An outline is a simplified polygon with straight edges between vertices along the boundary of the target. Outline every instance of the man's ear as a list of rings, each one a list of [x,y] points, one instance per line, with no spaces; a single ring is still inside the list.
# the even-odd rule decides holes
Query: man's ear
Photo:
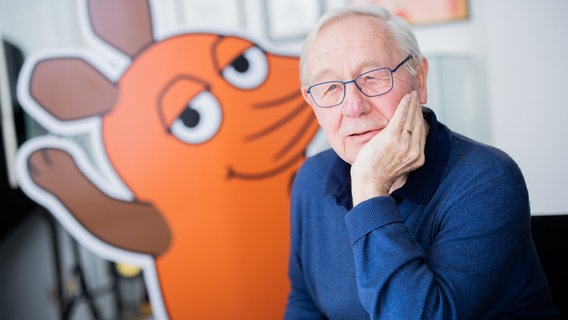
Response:
[[[307,92],[307,87],[305,86],[301,86],[300,91],[301,89],[302,98],[303,96],[304,100],[309,103],[310,100]]]
[[[428,67],[428,63],[427,58],[423,57],[419,65],[418,65],[416,78],[418,82],[418,89],[417,91],[419,95],[421,105],[422,104],[426,104],[427,102],[427,81]]]
[[[300,90],[301,90],[302,97],[303,97],[307,104],[308,103],[313,109],[315,106],[313,101],[307,92],[307,86],[302,86]]]

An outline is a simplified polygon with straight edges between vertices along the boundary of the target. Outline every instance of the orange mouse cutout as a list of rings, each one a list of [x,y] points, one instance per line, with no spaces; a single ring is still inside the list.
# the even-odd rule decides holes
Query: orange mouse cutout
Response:
[[[85,3],[84,18],[94,37],[129,60],[124,70],[112,69],[101,59],[80,51],[58,51],[37,55],[26,60],[18,85],[18,97],[29,115],[49,131],[47,135],[31,138],[17,151],[18,181],[26,194],[49,210],[72,236],[83,245],[104,258],[142,267],[155,319],[279,319],[283,315],[288,290],[287,265],[289,246],[289,191],[292,179],[304,158],[306,150],[318,129],[316,120],[299,93],[298,56],[278,53],[243,35],[214,32],[184,32],[159,40],[153,37],[151,4],[146,1],[91,0]],[[86,137],[81,144],[76,137]]]

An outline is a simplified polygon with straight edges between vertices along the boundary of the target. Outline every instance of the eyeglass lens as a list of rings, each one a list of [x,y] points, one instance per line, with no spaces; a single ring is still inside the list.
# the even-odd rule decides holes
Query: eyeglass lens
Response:
[[[345,97],[346,85],[350,82],[355,82],[358,89],[367,96],[375,96],[383,94],[391,90],[393,85],[392,72],[387,68],[381,68],[364,73],[358,76],[352,81],[343,82],[339,81],[331,81],[322,83],[315,85],[310,88],[310,93],[315,103],[321,107],[330,107],[341,103]]]

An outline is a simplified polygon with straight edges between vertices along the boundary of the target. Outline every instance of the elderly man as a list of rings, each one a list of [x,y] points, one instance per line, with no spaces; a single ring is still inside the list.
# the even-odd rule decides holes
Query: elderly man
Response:
[[[303,96],[312,108],[332,148],[307,159],[294,181],[291,210],[292,232],[289,271],[291,287],[285,319],[530,319],[556,318],[558,314],[553,305],[546,278],[541,267],[530,233],[530,209],[525,181],[516,163],[502,151],[476,142],[452,131],[438,121],[433,111],[421,106],[427,102],[426,80],[428,65],[408,24],[379,7],[349,7],[335,10],[323,16],[306,39],[301,58],[301,79]]]

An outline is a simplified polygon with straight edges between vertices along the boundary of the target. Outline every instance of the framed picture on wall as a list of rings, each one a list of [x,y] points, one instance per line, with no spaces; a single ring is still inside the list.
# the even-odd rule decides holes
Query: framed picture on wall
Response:
[[[302,40],[317,20],[323,13],[325,9],[324,0],[312,0],[308,1],[302,0],[289,0],[285,1],[279,0],[267,0],[263,2],[265,14],[264,14],[267,33],[270,40],[277,41]]]
[[[243,12],[244,8],[243,0],[209,0],[205,1],[199,0],[183,0],[179,2],[179,8],[180,22],[184,25],[202,27],[212,27],[224,29],[240,29],[245,27],[245,21]]]
[[[352,5],[363,5],[374,4],[382,6],[390,10],[392,13],[402,17],[413,25],[443,23],[467,19],[468,17],[468,5],[467,0],[431,0],[427,1],[419,0],[349,0]]]

